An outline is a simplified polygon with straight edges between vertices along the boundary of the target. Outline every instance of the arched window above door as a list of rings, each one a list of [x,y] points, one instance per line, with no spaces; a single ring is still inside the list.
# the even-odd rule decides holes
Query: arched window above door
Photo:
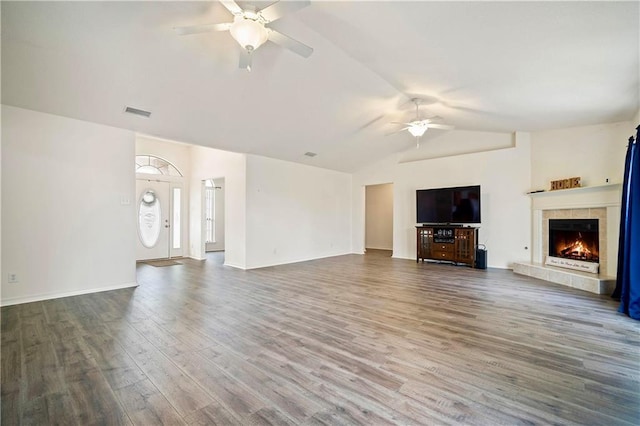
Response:
[[[135,163],[136,163],[135,173],[156,174],[181,177],[183,176],[176,166],[166,160],[156,156],[150,155],[136,155]]]

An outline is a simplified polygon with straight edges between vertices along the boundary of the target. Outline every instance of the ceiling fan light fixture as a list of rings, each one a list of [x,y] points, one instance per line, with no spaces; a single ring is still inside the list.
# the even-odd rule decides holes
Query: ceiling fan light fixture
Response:
[[[415,137],[421,137],[428,129],[427,123],[423,122],[418,122],[420,123],[414,123],[409,126],[407,130]]]
[[[255,20],[249,19],[242,16],[236,16],[232,25],[231,24],[230,32],[233,38],[244,48],[251,51],[256,49],[268,40],[268,33],[263,24]]]

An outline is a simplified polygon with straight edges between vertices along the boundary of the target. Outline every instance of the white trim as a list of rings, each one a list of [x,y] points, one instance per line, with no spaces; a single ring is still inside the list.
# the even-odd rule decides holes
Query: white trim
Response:
[[[14,305],[48,300],[94,293],[116,290],[127,288],[136,287],[140,284],[136,282],[130,282],[111,286],[89,289],[59,293],[49,293],[32,296],[0,300],[0,306],[9,306]]]
[[[227,266],[242,270],[247,270],[250,268],[247,268],[230,263],[229,263],[225,261],[225,264],[224,262],[223,266]],[[255,267],[254,269],[256,269]]]
[[[612,189],[619,190],[623,184],[618,183],[611,184],[601,185],[580,187],[549,191],[537,192],[530,193],[529,195],[534,198],[542,197],[552,195],[566,195],[569,193],[575,194],[585,192],[600,191]]]
[[[550,191],[529,194],[532,200],[531,211],[540,210],[573,209],[620,206],[622,184],[609,184],[607,185],[575,188],[571,189]]]

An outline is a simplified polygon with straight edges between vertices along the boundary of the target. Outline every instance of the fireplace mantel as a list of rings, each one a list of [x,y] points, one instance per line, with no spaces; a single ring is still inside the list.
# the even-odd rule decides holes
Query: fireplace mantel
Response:
[[[599,207],[620,206],[621,198],[621,190],[622,184],[617,183],[597,186],[583,187],[561,190],[538,192],[529,194],[532,200],[532,210],[570,209],[573,208],[590,208]]]
[[[570,286],[597,293],[606,293],[611,290],[611,286],[615,281],[615,266],[617,262],[618,240],[620,218],[621,184],[609,184],[605,185],[535,193],[530,194],[531,198],[532,220],[532,243],[531,262],[514,264],[514,271]],[[601,225],[600,232],[605,235],[600,248],[602,254],[600,275],[593,274],[592,280],[593,284],[587,283],[589,276],[577,278],[574,274],[567,272],[563,277],[564,272],[558,268],[547,269],[544,265],[546,255],[545,250],[548,244],[548,222],[549,218],[599,218]]]

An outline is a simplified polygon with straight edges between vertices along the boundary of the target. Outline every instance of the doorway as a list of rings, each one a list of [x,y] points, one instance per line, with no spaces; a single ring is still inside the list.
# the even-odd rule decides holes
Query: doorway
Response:
[[[365,187],[365,251],[376,250],[380,250],[389,251],[392,256],[393,244],[393,183],[388,184],[370,185]]]
[[[145,179],[136,179],[137,207],[137,228],[138,234],[136,250],[136,260],[166,259],[183,256],[182,239],[182,207],[183,201],[182,192],[182,185],[179,183]]]
[[[213,178],[203,180],[203,219],[202,228],[204,232],[205,252],[221,251],[225,251],[225,178]]]

